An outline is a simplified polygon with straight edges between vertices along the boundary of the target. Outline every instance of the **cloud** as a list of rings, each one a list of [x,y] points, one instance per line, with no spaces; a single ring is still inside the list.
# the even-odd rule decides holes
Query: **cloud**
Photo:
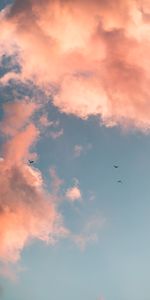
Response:
[[[64,184],[64,180],[60,179],[57,174],[56,169],[55,167],[51,167],[50,169],[51,185],[51,192],[53,196],[55,199],[56,200],[58,201],[58,197],[60,201],[61,196],[60,198],[60,189],[63,184]]]
[[[80,199],[81,197],[81,192],[79,188],[80,187],[74,186],[70,188],[66,191],[66,198],[71,201],[72,201],[72,202]]]
[[[75,145],[74,148],[74,155],[75,157],[79,157],[83,151],[83,146],[81,145]]]
[[[44,127],[49,127],[54,126],[54,121],[49,121],[48,119],[48,115],[47,114],[43,114],[40,118],[39,120],[40,124]]]
[[[4,264],[0,264],[0,276],[5,278],[8,279],[13,282],[17,282],[19,273],[25,271],[25,268],[21,267],[17,264],[3,263]]]
[[[45,135],[47,137],[51,137],[53,139],[57,139],[63,135],[64,133],[64,132],[63,128],[58,129],[60,124],[59,120],[52,120],[48,118],[48,114],[47,113],[43,113],[39,118],[38,122],[37,123],[38,128],[39,128],[41,133]],[[43,106],[44,108],[44,105]]]
[[[56,131],[50,131],[49,134],[52,139],[57,139],[63,135],[64,133],[64,131],[62,127],[60,130]]]
[[[94,201],[96,197],[94,192],[92,191],[90,191],[89,194],[89,201],[93,202]]]
[[[135,127],[145,130],[150,129],[150,107],[149,102],[150,94],[149,90],[150,80],[149,51],[150,53],[150,39],[149,6],[145,0],[141,2],[137,0],[88,1],[82,0],[73,1],[69,0],[39,1],[32,0],[26,1],[17,0],[10,6],[0,12],[0,24],[1,30],[0,34],[1,48],[0,55],[13,55],[21,67],[20,80],[31,80],[38,86],[51,93],[51,98],[54,105],[62,112],[68,114],[72,114],[81,118],[85,119],[92,115],[99,117],[106,126],[111,126],[120,125],[124,127]],[[15,73],[5,74],[5,79],[15,78]]]
[[[22,99],[21,101],[17,100],[12,102],[8,102],[4,104],[3,105],[3,111],[4,117],[2,121],[0,123],[0,129],[1,133],[9,136],[13,136],[27,124],[30,119],[31,115],[32,117],[34,113],[38,108],[38,105],[34,102],[32,102],[28,99]]]
[[[21,99],[23,100],[17,101],[9,102],[3,105],[3,118],[0,123],[1,127],[0,132],[5,138],[5,142],[2,147],[3,159],[5,158],[5,162],[9,165],[13,165],[17,164],[22,163],[30,157],[30,149],[39,137],[39,131],[36,127],[32,121],[32,117],[37,109],[38,105],[34,103],[28,99],[27,100]]]
[[[33,123],[31,123],[23,130],[19,132],[10,140],[9,140],[4,144],[3,149],[4,154],[7,161],[10,164],[18,163],[24,161],[28,161],[26,160],[30,157],[30,153],[29,150],[33,144],[37,139],[39,135],[39,131],[38,130]]]
[[[42,183],[39,179],[41,175],[38,170],[31,171],[30,167],[22,166],[13,166],[8,168],[5,162],[0,166],[1,170],[0,187],[1,191],[0,210],[0,224],[1,222],[0,235],[1,242],[0,249],[0,259],[4,261],[15,262],[20,258],[20,252],[28,243],[34,239],[39,239],[52,244],[59,235],[65,234],[65,229],[63,232],[63,226],[61,229],[61,220],[53,204],[51,199],[42,188]]]
[[[85,250],[86,246],[90,243],[98,241],[97,235],[95,234],[76,234],[78,235],[74,235],[73,238],[73,242],[83,251]]]
[[[74,146],[74,156],[76,157],[80,157],[83,152],[84,154],[88,152],[87,151],[91,150],[92,146],[93,145],[89,144],[83,146],[83,145],[78,144]]]
[[[97,299],[100,300],[104,300],[104,298],[105,297],[101,296]]]
[[[92,215],[94,216],[90,217],[88,221],[86,221],[80,233],[76,234],[72,234],[71,237],[72,241],[83,251],[84,251],[88,244],[98,242],[100,233],[102,229],[106,222],[106,219],[103,217],[99,215]]]
[[[5,141],[2,150],[3,154],[0,163],[0,170],[1,174],[0,179],[0,189],[1,193],[0,202],[0,241],[0,261],[7,263],[8,262],[17,262],[20,258],[21,252],[25,246],[35,239],[41,240],[47,243],[54,244],[56,240],[60,237],[66,236],[68,233],[67,229],[63,226],[63,221],[61,216],[57,210],[56,203],[54,204],[52,197],[46,190],[43,181],[41,172],[35,168],[33,168],[27,164],[28,157],[32,156],[31,149],[39,136],[39,132],[33,123],[31,117],[35,110],[36,105],[29,103],[15,101],[4,106],[4,117],[0,124],[3,124],[2,131],[5,137]]]

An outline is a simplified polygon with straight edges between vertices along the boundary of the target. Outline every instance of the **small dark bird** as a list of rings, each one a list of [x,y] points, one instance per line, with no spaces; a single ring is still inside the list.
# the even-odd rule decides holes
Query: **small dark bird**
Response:
[[[35,162],[33,160],[29,160],[30,165],[31,164]]]
[[[122,180],[119,180],[116,182],[121,183],[122,183]]]
[[[120,166],[116,165],[113,165],[114,168],[118,168]]]

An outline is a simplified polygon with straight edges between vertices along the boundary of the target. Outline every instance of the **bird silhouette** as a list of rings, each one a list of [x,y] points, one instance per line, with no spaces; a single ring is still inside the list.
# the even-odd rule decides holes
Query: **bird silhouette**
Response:
[[[29,160],[30,165],[31,164],[35,162],[33,160]]]
[[[113,165],[114,168],[118,168],[120,166],[116,165]]]

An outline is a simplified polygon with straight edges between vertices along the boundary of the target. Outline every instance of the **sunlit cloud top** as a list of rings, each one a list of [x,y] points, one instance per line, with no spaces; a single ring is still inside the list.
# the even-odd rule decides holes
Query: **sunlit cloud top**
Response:
[[[84,119],[92,115],[97,115],[106,126],[111,126],[120,125],[126,128],[133,126],[146,131],[150,126],[149,85],[150,81],[149,64],[150,37],[149,16],[149,5],[147,1],[124,1],[120,0],[106,1],[57,1],[36,1],[32,0],[23,2],[19,0],[12,5],[7,7],[1,12],[0,21],[1,31],[0,35],[1,45],[1,55],[12,55],[20,67],[21,73],[17,74],[14,72],[7,73],[1,78],[1,82],[6,82],[11,79],[18,80],[31,80],[36,85],[42,88],[47,93],[51,93],[53,103],[60,111],[77,116]]]

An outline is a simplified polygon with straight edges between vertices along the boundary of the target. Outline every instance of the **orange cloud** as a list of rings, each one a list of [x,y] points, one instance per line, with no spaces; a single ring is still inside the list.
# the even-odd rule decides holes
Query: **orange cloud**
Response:
[[[98,115],[106,126],[112,126],[119,124],[126,127],[133,126],[146,130],[150,128],[150,110],[149,99],[150,69],[149,62],[150,40],[150,28],[148,20],[149,12],[149,6],[145,0],[141,2],[137,0],[89,1],[82,0],[72,1],[67,0],[41,1],[23,1],[19,0],[0,13],[0,22],[1,30],[0,34],[1,46],[1,54],[17,53],[18,61],[22,70],[20,76],[22,80],[29,79],[46,90],[50,89],[53,96],[53,104],[57,106],[60,110],[68,114],[73,114],[82,118],[87,118],[91,115]],[[16,75],[13,74],[7,75],[8,80]]]

